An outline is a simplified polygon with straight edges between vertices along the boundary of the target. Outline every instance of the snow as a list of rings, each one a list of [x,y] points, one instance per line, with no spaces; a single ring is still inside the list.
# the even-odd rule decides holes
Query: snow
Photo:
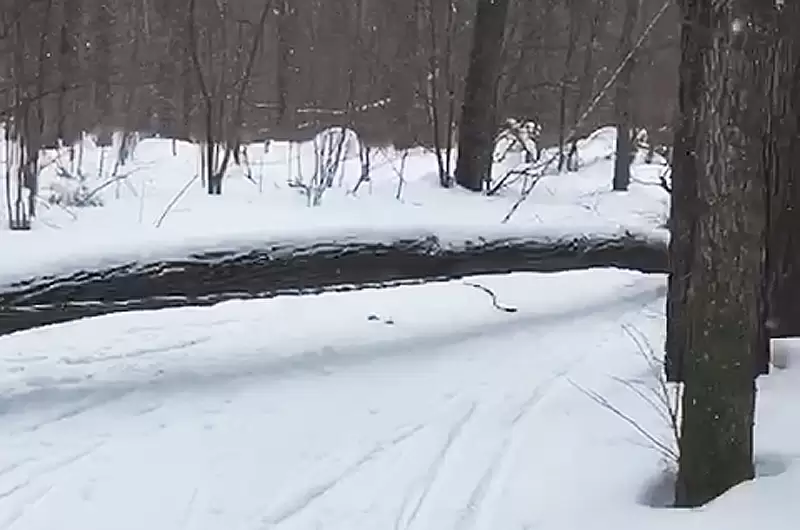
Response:
[[[518,308],[514,314],[495,310],[484,292],[462,282],[221,304],[215,307],[113,315],[0,337],[3,423],[0,445],[0,527],[18,530],[47,529],[64,523],[83,529],[343,528],[670,528],[675,524],[704,529],[743,529],[759,523],[771,529],[792,528],[800,511],[790,499],[800,488],[798,412],[790,405],[800,373],[787,369],[762,378],[756,438],[762,479],[738,487],[702,510],[680,511],[646,506],[666,464],[659,453],[621,419],[586,397],[581,388],[599,393],[665,444],[672,445],[669,427],[654,409],[615,379],[656,387],[657,376],[624,329],[638,329],[656,349],[663,340],[664,276],[609,270],[547,274],[524,274],[469,279],[494,291],[502,304]]]
[[[0,529],[41,530],[63,527],[85,530],[440,529],[686,529],[719,530],[795,528],[800,510],[794,499],[800,488],[800,412],[796,408],[800,351],[791,340],[774,344],[781,363],[760,381],[756,428],[757,480],[736,487],[701,510],[668,509],[672,464],[639,432],[588,394],[599,395],[667,448],[676,446],[667,420],[631,388],[659,391],[661,371],[633,339],[639,337],[658,359],[663,353],[666,277],[628,271],[597,269],[564,273],[476,277],[447,283],[223,303],[213,307],[125,313],[56,325],[0,337]],[[158,228],[153,225],[196,170],[192,147],[156,139],[142,141],[127,171],[134,173],[100,191],[103,207],[45,207],[30,233],[0,232],[0,245],[13,259],[0,262],[0,286],[23,278],[130,260],[290,241],[334,241],[344,237],[381,239],[428,232],[454,245],[469,238],[540,234],[565,237],[602,233],[662,234],[669,200],[657,184],[663,166],[637,160],[630,192],[610,193],[612,135],[603,129],[581,144],[582,171],[574,174],[547,174],[509,224],[499,222],[520,195],[519,185],[490,198],[437,188],[432,156],[423,152],[377,154],[373,179],[353,195],[359,160],[348,166],[341,185],[326,191],[321,206],[309,208],[303,195],[285,183],[297,174],[288,175],[289,145],[250,146],[253,182],[232,171],[222,197],[209,197],[194,182]],[[92,175],[103,152],[88,145],[84,164]],[[404,187],[396,199],[397,173],[405,155]],[[474,285],[489,288],[508,311],[495,309],[488,294]],[[67,185],[45,170],[44,186]]]
[[[519,196],[522,182],[504,189],[498,196],[485,197],[458,189],[444,190],[439,187],[434,155],[421,149],[401,153],[386,147],[373,153],[372,179],[353,194],[360,172],[359,157],[349,157],[319,207],[308,207],[304,193],[287,182],[308,181],[315,168],[313,144],[272,143],[267,154],[261,144],[249,146],[250,180],[242,169],[234,166],[225,181],[223,197],[208,196],[198,178],[197,146],[176,141],[174,157],[172,142],[160,139],[141,140],[135,151],[135,158],[114,173],[116,150],[97,148],[90,139],[85,140],[82,166],[87,190],[103,189],[96,194],[106,206],[80,208],[42,203],[33,231],[21,233],[0,228],[0,248],[15,259],[0,261],[0,287],[37,276],[47,276],[143,261],[182,257],[205,251],[241,251],[271,246],[350,241],[385,241],[434,235],[445,245],[461,245],[469,241],[527,236],[575,238],[590,234],[619,234],[627,231],[661,238],[668,210],[668,196],[657,183],[664,164],[636,163],[631,190],[625,194],[611,192],[608,176],[613,166],[613,130],[600,130],[582,144],[581,155],[585,170],[570,175],[549,174],[539,182],[526,203],[508,223],[501,222]],[[64,187],[75,190],[78,181],[59,177],[59,168],[76,175],[65,150],[45,152],[42,175],[43,195],[65,196]],[[498,177],[518,164],[511,156],[493,169]],[[399,200],[396,193],[401,176],[403,181]]]

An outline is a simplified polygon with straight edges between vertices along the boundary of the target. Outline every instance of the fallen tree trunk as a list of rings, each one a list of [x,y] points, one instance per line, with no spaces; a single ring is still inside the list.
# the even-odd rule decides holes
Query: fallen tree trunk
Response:
[[[318,241],[306,244],[265,245],[264,249],[241,251],[217,251],[191,254],[184,258],[148,262],[132,262],[99,270],[82,270],[69,274],[38,277],[10,284],[0,292],[0,335],[44,325],[124,311],[161,309],[172,307],[213,305],[227,300],[265,298],[286,294],[302,294],[449,280],[474,275],[519,272],[552,272],[604,267],[614,267],[652,273],[668,273],[667,242],[626,234],[615,237],[588,236],[569,239],[552,239],[517,237],[469,241],[457,245],[445,244],[436,236],[409,237],[388,242],[354,242]]]

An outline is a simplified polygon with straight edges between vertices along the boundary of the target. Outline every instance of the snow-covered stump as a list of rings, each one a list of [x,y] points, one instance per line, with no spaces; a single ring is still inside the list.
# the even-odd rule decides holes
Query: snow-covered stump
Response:
[[[662,241],[627,235],[612,237],[584,237],[568,239],[543,239],[539,237],[509,237],[490,240],[477,239],[452,246],[432,234],[383,242],[320,240],[308,244],[270,243],[257,250],[196,253],[183,258],[149,262],[132,262],[99,270],[81,270],[69,274],[29,278],[0,288],[0,335],[49,324],[125,311],[162,309],[172,307],[213,305],[227,300],[265,298],[288,294],[307,294],[449,280],[474,275],[519,272],[553,272],[604,267],[613,267],[652,273],[666,273],[668,269],[666,244]]]

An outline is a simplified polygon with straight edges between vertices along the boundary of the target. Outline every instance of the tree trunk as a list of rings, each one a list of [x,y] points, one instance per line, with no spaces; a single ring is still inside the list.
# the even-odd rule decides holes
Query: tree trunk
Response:
[[[567,139],[567,105],[568,85],[572,80],[572,76],[571,65],[576,49],[581,27],[579,10],[576,4],[573,0],[568,0],[566,3],[569,14],[568,33],[568,40],[564,60],[564,71],[561,78],[559,87],[558,134],[558,173],[562,172],[565,168],[568,155],[566,143]],[[587,52],[587,55],[591,56],[591,54]],[[573,119],[577,119],[576,115]]]
[[[631,129],[630,122],[627,117],[620,120],[624,123],[618,123],[616,127],[617,135],[615,153],[614,174],[612,186],[613,191],[628,191],[631,178],[630,173],[631,160],[633,155],[633,144],[631,136]]]
[[[702,0],[681,0],[682,21],[681,30],[681,60],[679,68],[678,118],[673,145],[673,154],[671,167],[672,183],[670,215],[670,269],[666,312],[667,320],[665,371],[667,380],[673,382],[683,382],[683,365],[688,339],[688,321],[685,312],[688,294],[688,282],[693,253],[692,243],[694,239],[698,168],[695,147],[697,139],[697,114],[694,110],[699,107],[700,87],[703,71],[699,55],[700,36],[692,22],[707,13]]]
[[[767,162],[770,166],[769,227],[768,253],[769,317],[770,330],[774,337],[800,337],[800,235],[796,229],[800,224],[800,144],[800,63],[800,39],[795,35],[797,26],[800,22],[800,7],[795,1],[784,5],[779,18],[780,43],[776,48],[776,66],[775,85],[772,91],[775,99],[772,108],[769,133],[770,149]]]
[[[701,80],[695,148],[698,169],[696,226],[688,281],[687,316],[689,325],[688,348],[683,363],[684,380],[683,409],[679,446],[680,451],[676,501],[679,506],[701,506],[735,485],[753,478],[753,429],[755,402],[755,378],[764,350],[764,300],[766,213],[766,180],[764,162],[765,113],[769,104],[770,44],[767,40],[774,8],[758,0],[736,0],[710,7],[704,16],[694,9],[689,19],[703,40],[697,59],[705,66]]]
[[[598,36],[603,25],[607,20],[609,4],[609,0],[598,0],[595,5],[589,26],[587,42],[584,53],[583,71],[578,86],[578,93],[575,99],[573,110],[573,119],[578,127],[577,121],[581,114],[582,108],[590,105],[590,97],[594,86],[595,52],[599,44]],[[579,167],[578,152],[578,140],[579,134],[576,132],[570,146],[567,161],[567,171],[578,171]]]
[[[620,37],[618,49],[620,62],[625,64],[617,80],[614,106],[617,132],[615,166],[614,164],[613,191],[627,191],[630,184],[630,167],[634,151],[632,143],[631,133],[633,128],[631,113],[631,91],[630,87],[634,64],[633,58],[627,58],[633,51],[633,31],[639,16],[639,6],[640,0],[627,0],[627,4]]]
[[[479,0],[474,23],[472,48],[467,73],[458,140],[458,155],[455,173],[456,182],[461,186],[470,190],[480,192],[488,177],[491,167],[494,133],[497,126],[494,122],[497,79],[500,74],[501,64],[501,55],[506,21],[510,0]]]

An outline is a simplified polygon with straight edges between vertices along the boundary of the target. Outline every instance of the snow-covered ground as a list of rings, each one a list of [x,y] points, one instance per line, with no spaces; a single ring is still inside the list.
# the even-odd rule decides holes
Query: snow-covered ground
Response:
[[[793,404],[800,373],[790,369],[762,378],[757,429],[759,469],[763,477],[739,487],[703,510],[680,511],[648,506],[665,502],[664,458],[643,435],[585,394],[596,392],[666,446],[673,447],[669,426],[656,409],[626,386],[658,390],[658,374],[630,337],[641,334],[656,350],[663,340],[664,277],[618,271],[595,270],[551,275],[524,274],[469,280],[494,290],[502,304],[518,308],[514,314],[495,310],[486,294],[464,282],[226,304],[208,309],[185,309],[109,316],[0,338],[3,416],[0,440],[0,529],[41,530],[67,526],[84,529],[442,529],[469,529],[690,528],[706,529],[794,528],[800,512],[793,498],[800,489],[800,416]]]
[[[795,357],[760,381],[756,444],[759,476],[700,510],[667,510],[673,436],[660,405],[660,372],[647,350],[658,360],[663,348],[665,277],[614,270],[593,270],[558,274],[517,274],[430,285],[221,304],[214,307],[112,315],[0,337],[0,528],[4,530],[279,529],[372,530],[395,529],[554,529],[688,528],[719,530],[795,528],[800,512],[794,498],[800,490],[800,412],[794,407],[800,375]],[[197,249],[241,247],[294,238],[389,237],[423,231],[451,239],[533,231],[558,236],[626,230],[641,233],[657,232],[665,221],[669,199],[658,183],[663,166],[637,160],[630,192],[610,192],[612,134],[603,129],[581,144],[582,171],[544,177],[509,224],[500,222],[521,194],[519,183],[490,198],[437,187],[434,156],[420,151],[405,154],[383,149],[373,155],[372,179],[353,194],[359,171],[358,159],[349,161],[344,176],[314,208],[290,181],[298,177],[296,146],[250,147],[251,178],[232,170],[221,197],[209,197],[192,177],[197,171],[195,147],[158,140],[142,141],[133,160],[113,175],[113,150],[84,149],[84,184],[55,176],[58,165],[69,168],[64,152],[48,153],[42,196],[63,197],[97,190],[103,206],[44,205],[31,233],[0,231],[0,272],[0,285],[33,275]],[[299,158],[305,179],[314,169],[308,144]],[[491,289],[510,311],[499,311],[477,284]]]
[[[272,143],[267,153],[261,144],[248,146],[249,179],[241,167],[233,167],[225,180],[223,196],[208,196],[198,175],[198,149],[196,145],[159,139],[141,140],[131,161],[117,168],[115,147],[98,148],[87,138],[79,164],[86,181],[59,177],[64,174],[78,175],[78,162],[71,163],[66,149],[44,153],[39,214],[32,232],[12,232],[0,226],[0,249],[14,259],[0,260],[0,286],[36,274],[56,273],[107,264],[215,249],[245,249],[268,242],[316,239],[339,240],[346,238],[390,239],[404,236],[435,233],[446,241],[536,233],[555,237],[628,230],[648,234],[661,229],[668,215],[668,194],[658,185],[664,164],[645,164],[640,158],[633,167],[633,184],[627,194],[610,191],[614,143],[614,129],[601,129],[581,144],[580,157],[584,168],[577,173],[549,174],[536,184],[528,199],[507,223],[501,223],[527,183],[523,178],[491,198],[458,189],[442,189],[438,182],[436,156],[421,149],[401,153],[389,148],[372,150],[371,180],[353,193],[361,172],[357,145],[349,145],[342,171],[336,174],[333,187],[325,192],[319,206],[310,208],[304,191],[288,182],[310,182],[316,163],[314,144]],[[64,197],[90,196],[104,206],[76,207],[65,203]],[[518,163],[520,154],[514,153],[493,168],[498,179]],[[48,204],[48,197],[63,204]],[[4,154],[0,148],[0,170]]]

